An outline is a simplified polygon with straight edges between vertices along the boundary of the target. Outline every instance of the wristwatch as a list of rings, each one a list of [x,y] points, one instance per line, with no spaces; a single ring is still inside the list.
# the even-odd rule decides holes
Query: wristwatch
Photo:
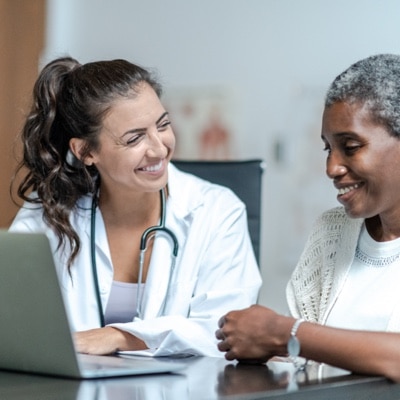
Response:
[[[291,330],[289,340],[287,344],[287,351],[290,358],[294,359],[298,357],[300,353],[300,343],[296,335],[298,329],[300,325],[305,320],[301,319],[297,319],[294,324]]]

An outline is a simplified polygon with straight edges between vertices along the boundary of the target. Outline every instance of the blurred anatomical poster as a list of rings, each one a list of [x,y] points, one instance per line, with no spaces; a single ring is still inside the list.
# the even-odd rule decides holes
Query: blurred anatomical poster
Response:
[[[234,109],[234,97],[231,91],[221,87],[212,87],[190,88],[171,88],[163,97],[163,103],[169,113],[177,140],[177,144],[174,157],[182,159],[225,160],[233,158],[234,154],[235,119],[237,115]]]

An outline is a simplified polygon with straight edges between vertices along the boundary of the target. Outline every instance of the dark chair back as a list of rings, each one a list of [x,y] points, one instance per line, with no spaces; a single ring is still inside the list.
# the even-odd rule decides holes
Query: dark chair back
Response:
[[[233,161],[172,160],[173,164],[183,171],[188,172],[207,180],[230,188],[246,205],[247,211],[249,231],[256,258],[258,263],[260,262],[260,243],[261,209],[262,175],[264,168],[264,160],[256,159],[251,160]]]

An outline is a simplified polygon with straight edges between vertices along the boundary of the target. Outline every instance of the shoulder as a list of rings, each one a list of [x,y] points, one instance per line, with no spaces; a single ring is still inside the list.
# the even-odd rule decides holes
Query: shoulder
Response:
[[[313,232],[316,233],[320,232],[329,233],[329,235],[340,235],[343,231],[348,230],[353,230],[358,231],[360,227],[364,220],[359,218],[350,218],[346,213],[344,207],[340,206],[328,210],[324,212],[318,217],[314,223]]]
[[[320,220],[327,222],[345,222],[350,219],[347,215],[345,211],[344,207],[340,206],[336,207],[335,207],[323,212],[319,217]]]
[[[26,201],[24,203],[18,211],[16,215],[9,228],[9,230],[14,231],[42,231],[46,229],[43,219],[43,208],[40,203],[35,203],[33,202],[37,197],[36,192],[32,192],[29,196],[32,202]]]
[[[35,203],[33,202],[25,201],[21,208],[18,211],[9,228],[12,231],[49,231],[49,226],[45,223],[43,208],[40,202]],[[72,224],[79,226],[83,217],[86,219],[90,212],[91,196],[83,196],[78,201],[75,208],[71,212],[70,216]],[[29,197],[33,200],[37,199],[37,195],[34,191]]]
[[[171,197],[175,201],[179,201],[182,205],[185,204],[192,209],[202,205],[212,205],[217,208],[219,204],[229,208],[233,207],[244,208],[244,204],[232,190],[228,188],[205,180],[192,174],[181,171],[172,164],[169,165],[169,174],[168,185]]]

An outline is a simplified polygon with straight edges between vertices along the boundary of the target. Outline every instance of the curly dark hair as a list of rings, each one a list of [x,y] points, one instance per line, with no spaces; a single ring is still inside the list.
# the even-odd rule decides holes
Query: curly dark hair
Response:
[[[18,187],[17,194],[24,201],[39,204],[43,207],[43,217],[46,224],[53,229],[59,240],[59,247],[69,243],[71,251],[68,261],[68,270],[80,249],[80,239],[70,222],[70,214],[80,197],[87,194],[95,194],[99,183],[98,173],[94,166],[87,166],[79,160],[70,161],[69,142],[71,138],[84,139],[85,146],[81,153],[82,161],[90,151],[99,149],[98,135],[101,129],[103,119],[115,100],[121,97],[134,98],[139,92],[141,83],[148,83],[161,97],[162,87],[148,70],[124,60],[97,61],[81,65],[78,61],[70,57],[63,57],[54,60],[47,64],[40,73],[33,90],[33,103],[21,133],[23,145],[23,156],[17,167],[15,176],[24,172],[24,176]],[[15,181],[15,177],[11,185],[11,192]],[[32,196],[32,191],[38,195]]]

